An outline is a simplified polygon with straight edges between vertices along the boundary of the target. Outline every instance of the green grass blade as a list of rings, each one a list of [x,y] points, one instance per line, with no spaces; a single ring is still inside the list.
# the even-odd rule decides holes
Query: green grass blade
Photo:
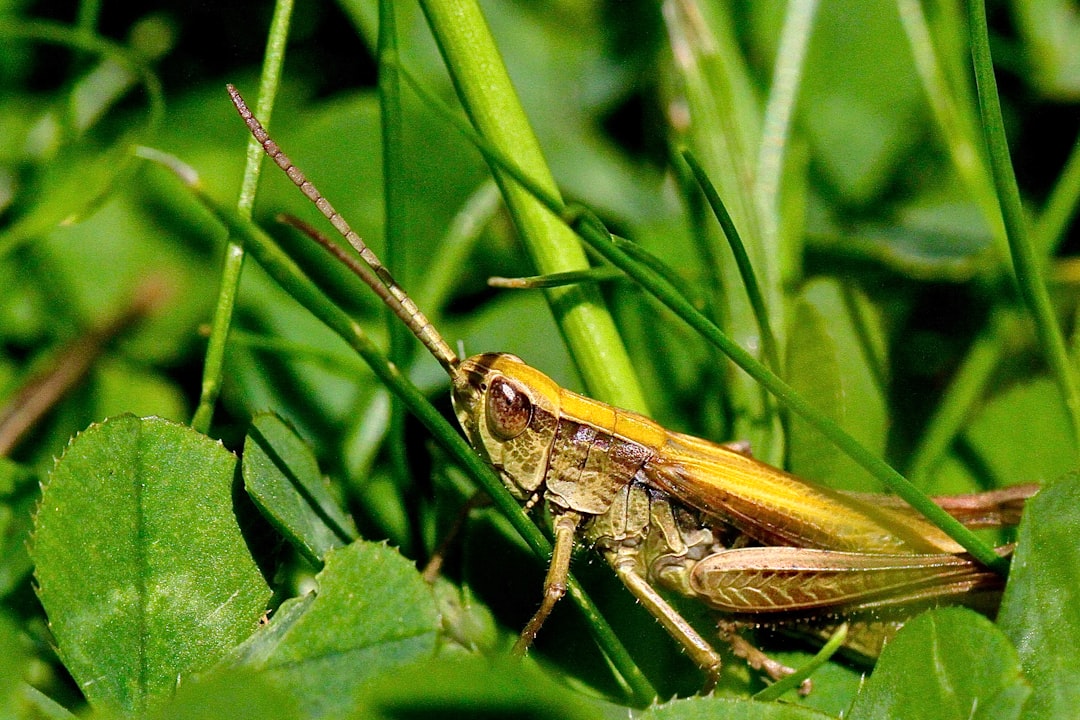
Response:
[[[559,197],[557,188],[477,3],[458,0],[424,0],[421,5],[452,77],[459,98],[479,134],[504,153],[514,157],[524,171],[552,196]],[[589,285],[576,285],[546,290],[553,311],[591,395],[598,399],[636,412],[647,412],[647,404],[623,343],[597,289]],[[582,247],[572,231],[499,165],[491,166],[517,228],[540,274],[547,274],[585,269],[589,266]]]
[[[985,6],[983,0],[969,0],[969,19],[973,60],[979,96],[979,103],[992,171],[1006,229],[1017,282],[1034,321],[1037,335],[1072,422],[1076,452],[1080,455],[1080,391],[1041,272],[1041,265],[1032,246],[1006,139],[990,51]]]
[[[615,268],[605,267],[593,268],[593,269],[537,276],[508,278],[504,277],[489,277],[488,286],[509,289],[543,289],[581,283],[587,283],[606,282],[623,279],[626,275]]]
[[[1071,221],[1076,216],[1080,199],[1080,137],[1078,137],[1067,161],[1033,230],[1033,246],[1040,257],[1048,257],[1061,240]]]
[[[848,632],[848,624],[843,622],[833,633],[829,639],[809,661],[797,668],[796,672],[777,681],[754,695],[753,699],[759,701],[773,701],[778,700],[786,693],[797,688],[819,668],[830,660],[843,645],[847,638]]]
[[[492,180],[487,180],[478,187],[459,210],[439,243],[435,256],[428,260],[425,277],[412,294],[418,306],[429,310],[429,317],[439,316],[439,310],[445,306],[452,293],[460,268],[464,266],[484,229],[501,209],[501,200],[497,187]]]
[[[221,391],[224,367],[225,351],[237,297],[244,258],[244,249],[242,244],[231,238],[226,249],[217,304],[214,312],[205,360],[199,402],[191,423],[195,430],[204,433],[209,431],[216,402]],[[293,5],[293,0],[277,0],[268,36],[255,113],[268,128],[278,88]],[[243,179],[237,205],[238,213],[249,219],[255,198],[262,159],[264,154],[260,145],[254,138],[249,138]]]
[[[187,175],[186,180],[200,202],[242,240],[247,250],[278,284],[345,341],[361,356],[380,380],[398,397],[432,434],[437,443],[458,462],[490,497],[538,558],[545,562],[551,557],[551,544],[510,495],[491,467],[486,464],[412,382],[381,351],[356,322],[313,285],[291,258],[284,253],[265,232],[245,218],[219,204],[192,183],[193,178]],[[633,694],[635,702],[643,705],[653,701],[656,693],[579,583],[572,576],[568,581],[568,595],[583,614],[596,641]]]
[[[732,251],[748,298],[750,302],[762,341],[762,347],[767,364],[773,372],[779,373],[781,368],[778,346],[769,321],[769,313],[750,259],[737,229],[722,200],[704,170],[689,150],[684,150],[683,158],[689,166],[722,229]]]
[[[401,274],[406,264],[406,193],[405,146],[400,81],[397,71],[397,37],[394,3],[389,0],[379,0],[379,27],[376,52],[379,63],[377,91],[379,96],[381,126],[385,249],[387,266]],[[412,485],[408,460],[405,453],[405,407],[396,397],[392,395],[387,447],[389,451],[391,472],[398,487],[404,492]],[[390,309],[386,308],[383,314],[386,319],[390,341],[389,358],[402,367],[407,367],[413,347],[409,330]]]
[[[783,335],[784,309],[778,266],[784,250],[777,245],[777,224],[762,220],[763,206],[755,195],[755,167],[761,140],[761,117],[754,79],[738,43],[738,32],[730,12],[706,3],[664,3],[664,19],[673,58],[673,78],[679,103],[685,106],[686,120],[677,124],[679,142],[689,147],[718,188],[741,234],[762,283],[761,288],[777,322],[773,334]],[[726,391],[729,406],[736,409],[732,417],[734,434],[751,442],[757,456],[775,464],[783,462],[784,438],[779,419],[767,395],[742,373],[729,373]],[[724,327],[733,338],[758,338],[759,331],[752,307],[743,293],[738,267],[717,234],[712,231],[702,242],[711,242],[716,247],[703,253],[705,259],[718,265],[710,272],[721,279],[714,315],[723,318]]]
[[[754,176],[753,196],[759,210],[764,238],[775,238],[773,246],[784,253],[778,262],[777,275],[784,280],[790,271],[788,267],[797,261],[790,257],[797,251],[801,251],[801,244],[791,249],[787,245],[793,245],[781,230],[781,218],[785,211],[783,192],[784,170],[791,146],[791,137],[807,52],[816,24],[819,2],[814,0],[788,4],[773,67],[771,83],[765,105]]]
[[[1002,263],[1008,252],[1004,228],[978,137],[976,120],[967,109],[969,103],[961,103],[951,90],[940,61],[923,6],[916,0],[897,0],[897,10],[911,50],[913,62],[930,111],[954,168],[979,208],[994,239]]]

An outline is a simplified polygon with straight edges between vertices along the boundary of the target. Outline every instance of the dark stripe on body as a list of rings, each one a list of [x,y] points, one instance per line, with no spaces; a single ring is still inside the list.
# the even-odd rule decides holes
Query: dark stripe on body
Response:
[[[629,441],[586,424],[567,419],[560,419],[549,458],[545,481],[549,492],[562,500],[561,504],[587,514],[597,515],[607,512],[619,491],[629,483],[653,454],[639,443]]]

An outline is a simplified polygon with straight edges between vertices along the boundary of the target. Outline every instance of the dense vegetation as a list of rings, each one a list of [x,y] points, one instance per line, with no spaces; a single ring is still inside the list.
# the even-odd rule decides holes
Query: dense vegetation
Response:
[[[710,440],[748,440],[757,457],[838,489],[897,491],[883,458],[926,494],[973,492],[1029,482],[1045,483],[1017,532],[980,532],[978,546],[1018,541],[1008,588],[996,623],[966,609],[937,609],[907,625],[866,680],[867,666],[834,659],[815,672],[813,694],[781,704],[748,701],[763,680],[729,655],[716,696],[675,700],[642,713],[659,717],[1065,717],[1079,704],[1080,488],[1073,473],[1080,450],[1075,209],[1080,191],[1080,18],[1069,0],[989,2],[989,56],[979,22],[982,4],[833,0],[797,2],[486,0],[480,4],[498,53],[463,2],[392,3],[395,31],[380,34],[378,2],[328,4],[34,3],[9,4],[0,25],[0,649],[0,717],[370,717],[483,711],[529,717],[626,717],[627,708],[698,692],[702,675],[597,559],[582,551],[573,570],[591,599],[564,600],[523,662],[508,649],[539,601],[544,537],[500,496],[450,531],[477,486],[498,493],[497,480],[470,465],[450,420],[446,376],[350,273],[275,215],[285,212],[330,230],[287,178],[255,154],[223,88],[235,83],[289,154],[379,254],[452,344],[515,353],[569,387]],[[584,205],[621,238],[647,278],[613,273],[605,245],[588,248],[513,178],[523,172],[551,202]],[[668,306],[681,302],[753,356],[744,371]],[[742,274],[698,179],[713,183],[744,243],[752,272]],[[576,282],[547,289],[491,289],[486,279],[570,272]],[[798,668],[814,650],[773,637],[767,649]],[[441,576],[429,584],[418,571],[450,536]],[[683,610],[709,636],[711,620],[701,607]],[[521,104],[492,71],[501,57]],[[872,460],[853,461],[839,428]],[[648,277],[679,291],[657,299]]]

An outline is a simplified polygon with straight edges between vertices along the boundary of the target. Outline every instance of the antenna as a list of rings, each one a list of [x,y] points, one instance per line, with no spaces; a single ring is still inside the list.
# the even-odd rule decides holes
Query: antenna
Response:
[[[451,377],[456,375],[460,360],[439,332],[419,309],[381,261],[320,192],[288,158],[250,110],[235,86],[228,84],[227,90],[233,103],[252,135],[260,144],[267,155],[277,164],[341,235],[360,255],[367,267],[359,263],[331,240],[307,224],[293,219],[286,220],[308,235],[341,261],[375,292],[406,325],[442,366]]]

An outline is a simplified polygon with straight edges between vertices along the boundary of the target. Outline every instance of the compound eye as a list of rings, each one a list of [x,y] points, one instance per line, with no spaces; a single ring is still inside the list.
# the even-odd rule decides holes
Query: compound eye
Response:
[[[487,425],[492,435],[501,441],[508,441],[521,434],[529,425],[532,415],[532,403],[528,396],[504,378],[498,376],[490,384],[487,395],[486,408]]]

